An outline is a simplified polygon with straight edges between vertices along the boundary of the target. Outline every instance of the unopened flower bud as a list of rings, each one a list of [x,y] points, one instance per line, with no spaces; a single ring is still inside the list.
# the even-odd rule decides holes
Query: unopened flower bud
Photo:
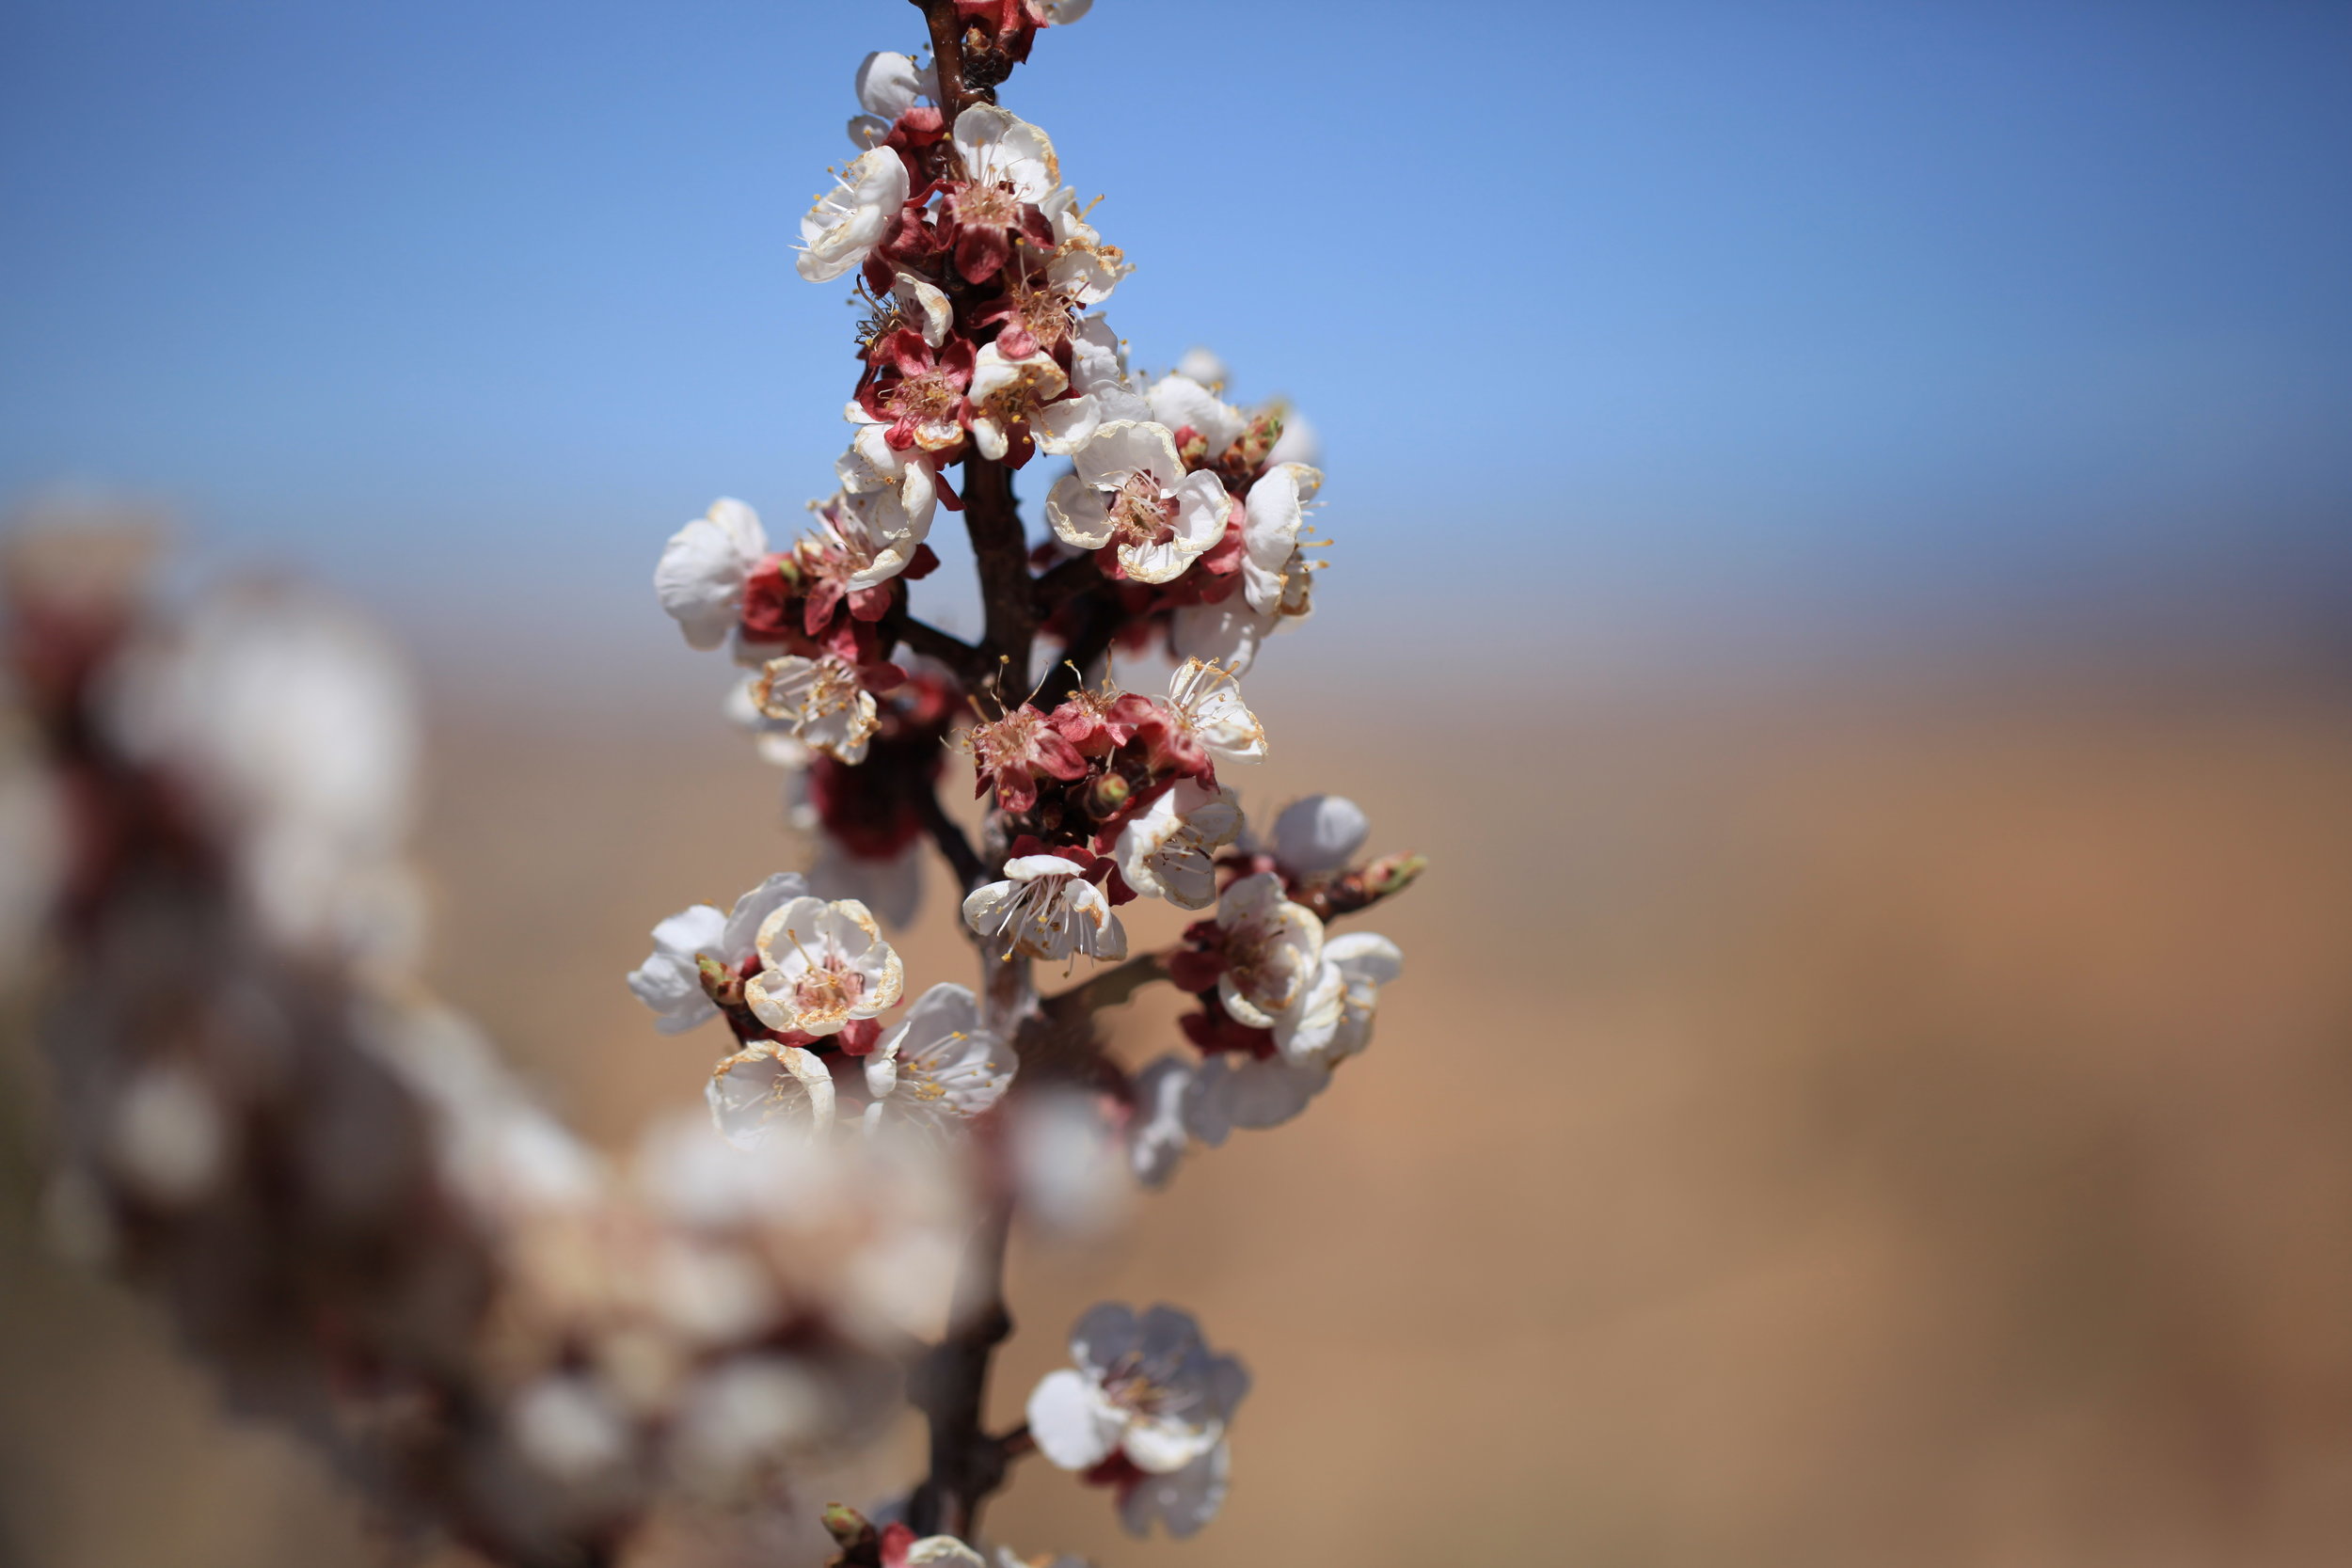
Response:
[[[1366,866],[1361,874],[1366,893],[1373,897],[1385,897],[1400,892],[1412,883],[1427,866],[1427,857],[1418,853],[1404,853],[1380,857]]]
[[[821,1515],[823,1525],[841,1549],[840,1563],[879,1561],[878,1535],[871,1522],[857,1509],[844,1503],[833,1503],[826,1506]]]
[[[1254,474],[1263,464],[1268,453],[1279,439],[1283,426],[1282,415],[1278,410],[1268,409],[1255,417],[1231,448],[1234,465],[1243,474]]]
[[[1097,817],[1110,816],[1123,807],[1131,796],[1132,790],[1126,781],[1117,773],[1105,773],[1095,781],[1089,790],[1089,807]]]
[[[739,974],[707,953],[696,957],[696,965],[703,990],[713,1005],[723,1009],[738,1007],[743,1004],[743,982]]]

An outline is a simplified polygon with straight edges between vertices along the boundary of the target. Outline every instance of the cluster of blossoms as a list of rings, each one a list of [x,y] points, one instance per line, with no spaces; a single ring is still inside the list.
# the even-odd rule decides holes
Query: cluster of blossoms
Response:
[[[790,777],[790,820],[817,842],[803,872],[773,874],[725,910],[699,904],[665,920],[629,986],[670,1033],[720,1020],[729,1035],[707,1087],[718,1130],[746,1151],[905,1133],[963,1150],[980,1175],[979,1279],[993,1280],[1007,1222],[1086,1210],[1077,1189],[1165,1183],[1188,1148],[1295,1117],[1369,1042],[1380,990],[1402,968],[1393,942],[1330,926],[1406,886],[1418,858],[1363,859],[1364,814],[1336,795],[1295,801],[1253,832],[1235,775],[1266,755],[1267,735],[1240,690],[1268,635],[1311,610],[1309,511],[1323,484],[1309,430],[1279,403],[1251,409],[1225,401],[1226,367],[1196,349],[1164,376],[1138,376],[1102,311],[1131,268],[1090,222],[1047,134],[995,103],[993,89],[1028,52],[1036,30],[1084,8],[1013,0],[925,0],[934,57],[877,52],[857,70],[852,157],[803,221],[798,270],[811,281],[851,279],[861,312],[847,446],[807,532],[778,550],[742,502],[723,500],[671,538],[655,573],[658,597],[696,648],[729,646],[740,666],[729,709]],[[973,1381],[926,1384],[932,1470],[908,1501],[904,1527],[842,1522],[844,1562],[948,1560],[1010,1459],[1029,1450],[1115,1492],[1126,1525],[1189,1535],[1216,1513],[1228,1482],[1227,1428],[1248,1383],[1181,1311],[1102,1307],[1077,1326],[1073,1367],[1039,1386],[1022,1434],[983,1432]],[[914,920],[926,843],[945,857],[980,966],[977,987],[939,982],[914,992],[886,929]],[[909,586],[936,567],[929,534],[942,512],[961,515],[975,554],[986,626],[970,642],[916,617]],[[1130,1072],[1105,1049],[1093,1014],[1158,981],[1192,994],[1184,1051]],[[1198,917],[1168,950],[1133,953],[1122,908],[1154,898]],[[972,763],[977,830],[939,797],[955,752]],[[1114,663],[1168,656],[1166,686],[1122,687]],[[1034,525],[1018,511],[1014,476],[1051,462]],[[991,1342],[942,1344],[969,1380],[985,1370]],[[1041,997],[1039,965],[1075,984]]]
[[[414,974],[418,903],[402,852],[415,737],[381,649],[341,614],[281,594],[222,601],[159,635],[133,562],[79,542],[11,568],[10,684],[0,700],[0,954],[45,926],[58,947],[48,1037],[68,1121],[52,1211],[62,1229],[156,1289],[246,1402],[321,1435],[391,1504],[513,1565],[610,1561],[665,1494],[772,1503],[800,1465],[863,1441],[902,1389],[930,1420],[930,1471],[900,1503],[825,1514],[844,1568],[1021,1564],[978,1542],[978,1510],[1028,1451],[1110,1492],[1128,1528],[1190,1536],[1219,1511],[1248,1375],[1176,1308],[1095,1307],[1012,1433],[981,1425],[1009,1226],[1099,1226],[1105,1191],[1163,1184],[1188,1148],[1295,1117],[1367,1043],[1396,945],[1330,927],[1405,888],[1419,858],[1363,859],[1364,814],[1335,795],[1296,801],[1253,831],[1233,777],[1268,751],[1240,686],[1269,633],[1311,610],[1308,511],[1323,482],[1303,422],[1224,401],[1225,368],[1199,350],[1159,378],[1136,376],[1101,311],[1130,268],[1091,225],[1045,134],[993,102],[1041,26],[1075,20],[1086,0],[923,0],[934,58],[876,53],[856,72],[855,155],[803,222],[802,276],[854,279],[865,311],[835,485],[782,549],[749,505],[723,499],[668,540],[654,585],[691,646],[732,651],[728,709],[788,773],[790,819],[818,841],[809,864],[663,919],[628,985],[667,1035],[721,1022],[727,1037],[704,1083],[710,1125],[664,1126],[628,1171],[616,1170],[529,1101],[469,1028],[425,999]],[[946,861],[977,979],[914,987],[889,934],[914,918],[927,844]],[[942,511],[961,515],[977,562],[986,626],[968,642],[914,616],[910,587],[938,567],[929,534]],[[1187,1051],[1127,1070],[1095,1015],[1154,982],[1188,992]],[[1163,951],[1134,952],[1120,910],[1148,898],[1198,917]],[[1023,521],[1013,476],[1049,460],[1037,529]],[[978,810],[940,798],[956,755],[970,758]],[[1171,673],[1129,689],[1116,665],[1164,653]]]
[[[905,1135],[735,1150],[698,1117],[658,1128],[638,1159],[618,1169],[529,1099],[472,1028],[428,998],[415,975],[415,903],[403,850],[417,734],[398,671],[368,630],[331,604],[285,589],[225,593],[171,625],[146,602],[140,571],[103,538],[16,540],[6,562],[8,667],[0,679],[0,972],[42,942],[40,1030],[61,1108],[45,1212],[60,1243],[153,1292],[244,1410],[272,1415],[332,1448],[338,1466],[405,1524],[439,1527],[501,1564],[608,1562],[660,1497],[700,1499],[720,1518],[771,1501],[795,1472],[886,1433],[909,1337],[938,1333],[973,1217],[974,1176],[957,1145]]]

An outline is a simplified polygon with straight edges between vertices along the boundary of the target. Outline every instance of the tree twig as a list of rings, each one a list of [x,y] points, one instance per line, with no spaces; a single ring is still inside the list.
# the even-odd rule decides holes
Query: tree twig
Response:
[[[1002,1269],[1009,1225],[1009,1202],[999,1198],[973,1237],[958,1279],[952,1322],[960,1324],[917,1365],[911,1382],[910,1400],[927,1416],[930,1431],[930,1472],[909,1500],[909,1526],[919,1535],[945,1532],[968,1540],[985,1499],[1002,1486],[1013,1446],[1009,1439],[990,1438],[982,1427],[988,1373],[995,1348],[1010,1334],[1012,1323],[1002,1298]]]
[[[960,19],[952,0],[912,0],[914,5],[925,11],[939,87],[939,105],[946,122],[950,128],[964,108],[983,98],[966,85],[963,68],[962,40]]]
[[[915,791],[914,807],[932,841],[949,863],[961,887],[959,897],[989,880],[989,869],[960,825],[948,816],[934,788]]]
[[[1060,1021],[1075,1014],[1090,1014],[1125,1002],[1143,986],[1167,977],[1160,953],[1146,953],[1098,973],[1080,985],[1042,1000],[1041,1006],[1049,1017]]]
[[[1108,651],[1124,619],[1116,605],[1098,593],[1084,599],[1078,628],[1057,667],[1048,673],[1036,694],[1035,705],[1049,710],[1070,696],[1083,682],[1084,673]]]
[[[1037,613],[1041,616],[1049,613],[1062,603],[1102,582],[1102,575],[1091,555],[1083,554],[1061,562],[1035,578],[1033,594]]]
[[[1009,468],[973,453],[963,463],[966,528],[975,551],[984,610],[985,637],[980,652],[989,666],[999,671],[998,696],[1012,706],[1027,695],[1028,665],[1035,626],[1025,531],[1019,516]]]
[[[948,665],[969,688],[985,678],[988,671],[978,649],[953,635],[912,616],[907,616],[896,626],[897,640],[915,652]]]

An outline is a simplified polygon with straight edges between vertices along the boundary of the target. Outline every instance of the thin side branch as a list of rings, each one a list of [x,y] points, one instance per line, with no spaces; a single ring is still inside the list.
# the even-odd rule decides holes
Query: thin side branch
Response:
[[[897,627],[897,635],[899,641],[915,652],[947,665],[969,686],[976,684],[988,673],[979,650],[969,643],[919,619],[908,615]]]
[[[961,827],[948,816],[934,789],[922,789],[915,792],[915,809],[933,842],[949,863],[963,894],[967,894],[990,879],[991,873]]]
[[[1149,953],[1134,957],[1113,968],[1099,972],[1084,983],[1042,1001],[1041,1006],[1048,1017],[1059,1021],[1090,1014],[1124,1002],[1146,984],[1168,978],[1161,953]]]
[[[1036,578],[1033,593],[1037,612],[1041,616],[1048,614],[1065,601],[1097,585],[1104,579],[1091,555],[1080,555],[1059,562]]]
[[[1116,605],[1098,593],[1082,600],[1077,630],[1060,660],[1040,687],[1035,705],[1049,710],[1070,696],[1083,683],[1084,673],[1104,656],[1113,643],[1123,619]]]

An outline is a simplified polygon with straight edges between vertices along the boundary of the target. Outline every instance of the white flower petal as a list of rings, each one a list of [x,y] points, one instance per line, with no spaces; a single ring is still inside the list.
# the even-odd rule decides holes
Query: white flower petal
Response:
[[[1052,1464],[1068,1470],[1086,1470],[1106,1459],[1115,1450],[1125,1423],[1123,1414],[1102,1398],[1098,1386],[1078,1370],[1063,1369],[1048,1373],[1032,1392],[1025,1412],[1029,1429],[1041,1453]]]
[[[1314,795],[1293,803],[1278,816],[1273,828],[1273,848],[1277,863],[1295,875],[1308,876],[1338,870],[1348,864],[1367,840],[1371,827],[1366,814],[1352,800],[1333,795]]]

